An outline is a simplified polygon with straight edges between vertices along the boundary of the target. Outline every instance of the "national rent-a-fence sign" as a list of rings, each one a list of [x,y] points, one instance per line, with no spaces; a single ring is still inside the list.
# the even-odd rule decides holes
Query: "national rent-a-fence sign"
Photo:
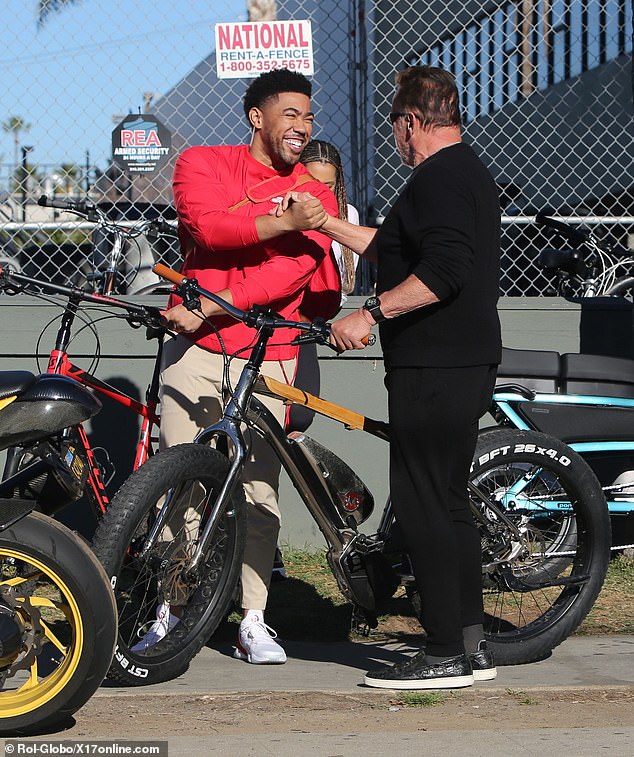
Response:
[[[278,21],[268,22],[220,23],[215,26],[216,60],[218,78],[232,78],[255,77],[264,72],[280,68],[285,68],[308,75],[314,74],[312,35],[310,21]]]

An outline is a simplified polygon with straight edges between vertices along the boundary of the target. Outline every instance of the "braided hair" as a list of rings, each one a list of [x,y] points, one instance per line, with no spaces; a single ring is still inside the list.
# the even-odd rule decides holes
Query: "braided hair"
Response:
[[[338,217],[343,220],[348,220],[348,201],[341,157],[337,149],[330,143],[319,140],[311,140],[305,147],[301,154],[300,162],[305,165],[311,163],[328,163],[336,168],[336,176],[333,191],[338,204]],[[344,269],[342,276],[342,290],[344,294],[350,294],[355,288],[355,262],[353,250],[341,244]]]

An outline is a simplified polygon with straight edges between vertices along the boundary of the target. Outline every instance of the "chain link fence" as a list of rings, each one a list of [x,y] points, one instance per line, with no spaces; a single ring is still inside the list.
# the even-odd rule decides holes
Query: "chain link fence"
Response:
[[[541,248],[554,245],[552,237],[534,226],[535,212],[544,208],[587,227],[609,244],[634,247],[634,212],[632,132],[632,0],[517,0],[487,3],[444,0],[413,3],[408,0],[383,0],[377,3],[374,16],[376,65],[374,130],[377,135],[376,186],[376,213],[385,213],[408,175],[396,158],[387,117],[394,91],[394,71],[406,65],[439,65],[455,74],[462,97],[465,136],[492,171],[502,190],[503,220],[502,294],[514,296],[552,294],[552,282],[534,265]]]
[[[618,245],[633,246],[632,147],[632,1],[624,0],[517,0],[501,2],[382,0],[247,0],[190,0],[186,13],[168,1],[116,0],[8,0],[16,18],[7,25],[5,50],[0,59],[4,85],[0,101],[0,264],[9,262],[29,274],[62,282],[81,280],[82,272],[106,258],[109,239],[70,214],[36,205],[40,193],[61,199],[89,199],[105,208],[113,219],[135,220],[159,215],[173,220],[171,175],[176,154],[189,145],[245,142],[249,137],[241,102],[249,79],[218,79],[214,46],[215,23],[296,19],[311,21],[315,62],[313,81],[316,137],[334,143],[343,155],[349,197],[366,223],[379,223],[406,180],[408,171],[399,165],[387,118],[394,90],[394,72],[407,64],[443,65],[456,75],[462,94],[466,136],[491,169],[502,189],[504,212],[502,295],[539,295],[551,293],[551,282],[534,266],[539,249],[552,242],[532,222],[536,211],[547,206],[557,214],[590,222],[598,235]],[[169,133],[170,150],[151,171],[134,170],[113,155],[112,130],[141,128],[158,123]],[[173,243],[151,243],[122,259],[122,274],[129,285],[142,255],[172,264],[179,258]],[[356,292],[365,293],[372,288],[372,270],[362,267]]]

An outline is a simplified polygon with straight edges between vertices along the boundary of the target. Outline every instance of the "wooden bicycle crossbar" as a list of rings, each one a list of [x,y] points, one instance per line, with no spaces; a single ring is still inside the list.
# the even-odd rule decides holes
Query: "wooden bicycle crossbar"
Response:
[[[385,440],[389,440],[387,423],[369,418],[353,411],[320,398],[293,386],[287,385],[261,373],[255,387],[255,392],[282,398],[285,404],[297,404],[308,408],[321,415],[328,417],[341,423],[348,429],[362,430]]]

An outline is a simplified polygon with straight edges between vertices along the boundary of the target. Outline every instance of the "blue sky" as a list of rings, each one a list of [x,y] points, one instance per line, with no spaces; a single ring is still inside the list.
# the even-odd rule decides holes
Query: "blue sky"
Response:
[[[214,49],[214,24],[221,21],[238,21],[246,18],[246,0],[84,0],[50,17],[41,29],[36,26],[36,0],[3,0],[0,33],[0,122],[18,114],[32,127],[22,135],[22,144],[35,146],[31,161],[36,164],[84,163],[87,149],[93,163],[104,169],[110,154],[110,141],[114,115],[135,112],[143,105],[143,92],[151,91],[160,97]],[[12,163],[14,158],[13,136],[0,131],[0,163]]]

